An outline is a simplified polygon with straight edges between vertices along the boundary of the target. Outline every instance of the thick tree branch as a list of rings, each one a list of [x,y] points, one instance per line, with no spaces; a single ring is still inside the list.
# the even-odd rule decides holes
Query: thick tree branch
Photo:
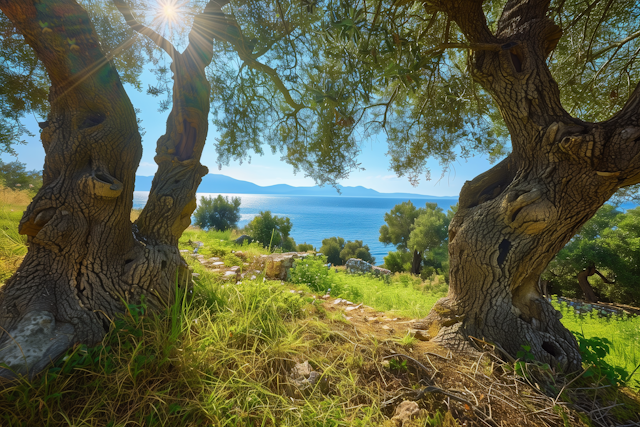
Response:
[[[125,0],[113,0],[113,2],[116,7],[121,13],[125,19],[126,23],[134,30],[150,38],[158,47],[162,49],[173,59],[178,53],[173,44],[155,31],[136,20],[127,1]]]
[[[512,181],[517,171],[512,157],[510,155],[492,168],[485,172],[479,175],[471,181],[467,181],[463,186],[460,193],[459,202],[460,209],[465,209],[474,207],[499,196]]]

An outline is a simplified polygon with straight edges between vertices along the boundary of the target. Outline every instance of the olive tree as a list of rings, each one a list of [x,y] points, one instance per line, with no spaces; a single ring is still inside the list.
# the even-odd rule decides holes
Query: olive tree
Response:
[[[186,15],[185,37],[176,46],[152,27],[153,15],[131,10],[126,0],[115,0],[116,9],[96,9],[93,1],[81,6],[73,0],[0,0],[0,9],[33,54],[29,61],[13,55],[14,61],[41,65],[49,85],[49,113],[40,128],[46,155],[42,187],[23,217],[19,231],[29,237],[29,251],[19,269],[0,292],[0,328],[8,332],[0,360],[24,366],[20,348],[30,348],[26,366],[34,373],[75,342],[96,343],[105,333],[113,316],[124,310],[123,301],[136,302],[144,294],[151,307],[160,307],[173,299],[173,283],[182,262],[176,244],[195,207],[195,191],[206,168],[199,163],[211,116],[220,135],[216,145],[219,164],[246,159],[267,147],[318,183],[334,185],[360,166],[357,157],[365,136],[382,133],[387,137],[390,168],[414,182],[429,174],[427,159],[434,158],[445,170],[457,158],[480,153],[499,163],[465,184],[459,196],[459,208],[449,227],[450,291],[417,326],[432,332],[436,342],[465,347],[471,335],[496,343],[513,356],[526,344],[536,359],[571,370],[581,367],[576,339],[560,322],[558,314],[539,292],[537,283],[548,262],[616,191],[640,183],[640,97],[638,64],[640,6],[634,1],[522,0],[320,1],[309,7],[298,2],[246,0],[195,2],[193,12]],[[165,134],[158,140],[155,159],[158,165],[147,205],[133,226],[129,221],[135,172],[141,155],[140,135],[134,109],[121,82],[140,70],[139,56],[122,54],[139,40],[147,40],[139,52],[163,50],[172,65],[158,68],[162,80],[149,91],[170,96],[160,106],[171,108]],[[88,10],[95,16],[115,18],[91,20]]]

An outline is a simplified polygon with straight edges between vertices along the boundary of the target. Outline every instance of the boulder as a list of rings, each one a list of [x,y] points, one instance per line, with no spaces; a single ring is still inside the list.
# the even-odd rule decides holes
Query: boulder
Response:
[[[250,236],[246,235],[242,235],[233,241],[237,244],[242,245],[243,245],[246,240],[249,243],[251,243],[252,239]]]
[[[265,271],[265,276],[270,279],[275,280],[288,280],[290,276],[289,272],[292,267],[295,260],[298,259],[303,259],[310,254],[305,252],[300,253],[296,252],[288,252],[290,253],[272,254],[267,256],[259,261],[264,261]]]
[[[377,276],[384,275],[390,275],[392,271],[385,269],[381,268],[373,265],[365,261],[358,259],[354,258],[350,258],[346,264],[346,271],[353,274],[358,273],[371,273]]]

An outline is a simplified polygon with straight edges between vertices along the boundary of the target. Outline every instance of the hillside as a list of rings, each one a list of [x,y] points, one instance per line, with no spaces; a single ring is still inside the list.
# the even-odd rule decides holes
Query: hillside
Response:
[[[410,198],[419,199],[423,198],[436,199],[457,199],[457,196],[445,197],[432,196],[412,193],[381,193],[372,189],[366,188],[361,186],[351,187],[338,186],[340,193],[333,187],[321,187],[317,186],[309,187],[297,187],[284,184],[280,184],[268,186],[262,186],[246,181],[239,180],[220,174],[207,174],[203,179],[197,191],[202,193],[258,194],[281,195],[314,196],[337,196],[341,194],[346,197],[403,198]],[[136,176],[136,180],[135,191],[149,191],[151,187],[153,177],[149,176]]]

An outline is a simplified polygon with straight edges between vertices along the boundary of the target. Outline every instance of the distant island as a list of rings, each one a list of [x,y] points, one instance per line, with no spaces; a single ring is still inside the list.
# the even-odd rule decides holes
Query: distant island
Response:
[[[268,186],[260,186],[250,182],[239,180],[220,174],[207,174],[203,178],[198,190],[199,193],[220,193],[243,194],[285,195],[306,196],[332,196],[359,197],[384,198],[442,199],[457,199],[457,196],[434,196],[411,193],[381,193],[372,189],[359,186],[354,187],[350,186],[337,186],[340,189],[341,195],[331,186],[322,187],[316,186],[296,187],[285,184],[280,184]],[[150,191],[153,176],[136,176],[135,191]]]

